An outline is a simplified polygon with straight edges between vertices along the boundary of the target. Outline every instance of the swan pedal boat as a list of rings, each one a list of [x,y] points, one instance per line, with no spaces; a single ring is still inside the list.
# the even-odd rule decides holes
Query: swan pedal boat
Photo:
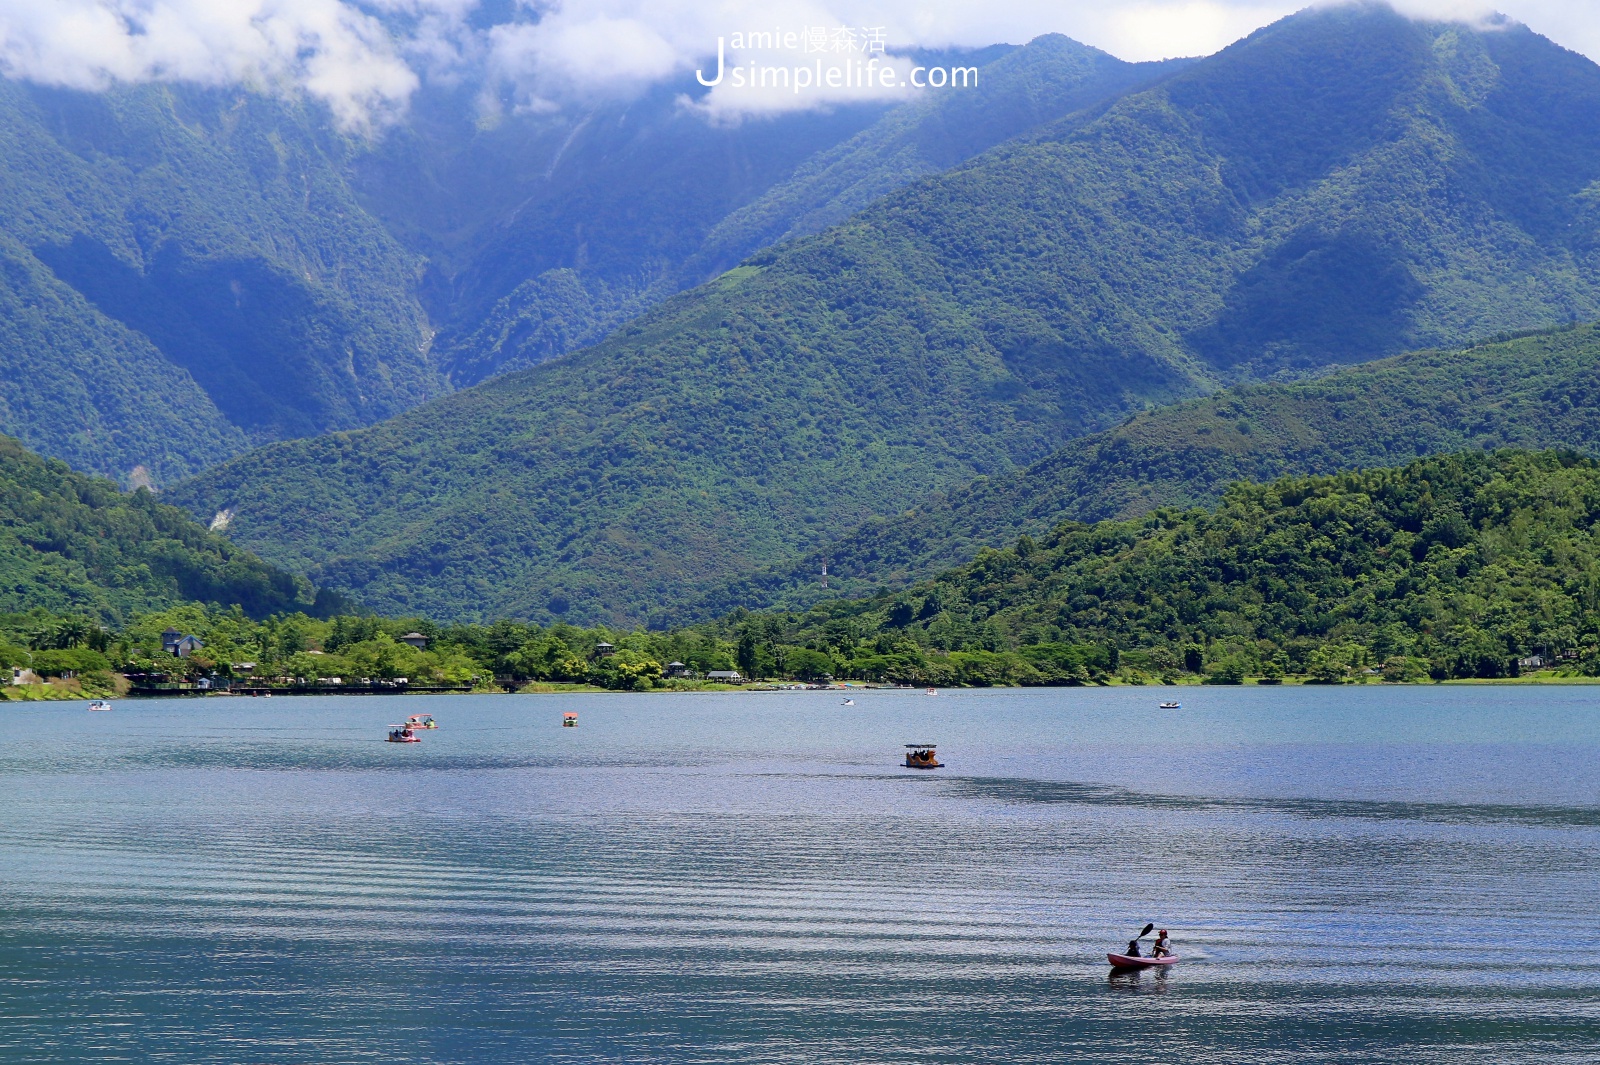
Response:
[[[1157,968],[1171,965],[1181,960],[1175,955],[1169,955],[1159,958],[1142,956],[1136,957],[1112,953],[1108,953],[1107,958],[1112,967],[1132,969]]]

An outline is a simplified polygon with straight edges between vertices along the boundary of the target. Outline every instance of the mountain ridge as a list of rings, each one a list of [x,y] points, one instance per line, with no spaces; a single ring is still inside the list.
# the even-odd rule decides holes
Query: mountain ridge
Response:
[[[624,622],[725,577],[980,474],[1002,475],[1145,407],[1213,390],[1223,382],[1352,362],[1483,333],[1600,314],[1600,217],[1584,195],[1600,176],[1600,134],[1583,118],[1600,106],[1600,69],[1522,28],[1479,34],[1453,24],[1412,22],[1388,10],[1331,8],[1295,15],[1112,104],[1084,125],[1069,117],[903,189],[826,232],[758,253],[718,280],[668,301],[589,350],[469,390],[366,431],[259,451],[174,490],[199,515],[231,506],[241,542],[387,609],[455,616],[463,610]]]
[[[1120,426],[1069,443],[1045,459],[1011,475],[984,479],[922,501],[902,514],[875,518],[828,547],[770,569],[738,578],[691,603],[664,608],[652,621],[656,626],[722,615],[735,608],[802,608],[831,595],[874,595],[966,562],[981,550],[1000,548],[1023,536],[1041,537],[1060,521],[1132,520],[1161,507],[1213,506],[1230,483],[1261,482],[1284,476],[1322,476],[1472,448],[1561,448],[1600,453],[1600,414],[1588,401],[1600,398],[1600,326],[1583,324],[1491,341],[1456,351],[1421,351],[1344,369],[1302,383],[1245,385],[1200,399],[1135,414]],[[827,561],[830,588],[820,587],[820,569]]]

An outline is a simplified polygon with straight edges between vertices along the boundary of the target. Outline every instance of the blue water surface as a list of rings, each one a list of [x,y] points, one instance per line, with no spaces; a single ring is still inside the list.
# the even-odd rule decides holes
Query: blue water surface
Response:
[[[801,693],[224,699],[122,702],[109,714],[72,704],[5,705],[0,787],[0,1059],[9,1062],[1124,1062],[1600,1061],[1600,687],[1383,687],[1183,689],[1181,711],[1158,710],[1173,688],[911,692]],[[1112,976],[1104,959],[1148,919],[1169,927],[1182,961],[1170,972]],[[419,745],[384,744],[386,726],[421,711],[440,721]],[[947,768],[923,773],[896,767],[904,742],[936,742]]]

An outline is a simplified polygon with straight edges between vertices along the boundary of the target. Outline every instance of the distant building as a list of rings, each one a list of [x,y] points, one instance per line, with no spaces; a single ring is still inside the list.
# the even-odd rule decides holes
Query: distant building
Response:
[[[167,629],[162,634],[163,651],[181,658],[187,658],[191,653],[203,649],[203,643],[199,638],[191,634],[181,634],[177,629]]]
[[[666,677],[684,677],[689,676],[692,672],[687,665],[681,662],[675,661],[669,663],[665,670]]]
[[[615,647],[611,643],[602,641],[595,646],[594,655],[597,657],[602,657],[609,656],[615,653]]]
[[[403,643],[417,650],[425,650],[429,641],[427,637],[418,632],[411,632],[399,637],[399,642]]]
[[[707,672],[706,676],[708,680],[717,681],[721,681],[729,683],[742,683],[743,679],[742,675],[736,670],[715,670]]]
[[[1518,666],[1523,669],[1539,669],[1544,667],[1549,664],[1544,656],[1539,654],[1535,654],[1530,656],[1518,659]]]
[[[235,662],[231,664],[231,670],[236,673],[246,673],[253,672],[257,664],[254,662]]]

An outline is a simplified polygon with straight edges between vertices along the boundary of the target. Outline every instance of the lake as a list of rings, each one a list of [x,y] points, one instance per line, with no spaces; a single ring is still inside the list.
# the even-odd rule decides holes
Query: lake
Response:
[[[1595,1062],[1600,1045],[1600,687],[1372,687],[894,691],[782,693],[229,699],[120,702],[112,713],[86,713],[83,704],[7,704],[0,776],[0,1056],[5,1062],[887,1062]],[[1110,976],[1105,960],[1148,920],[1170,929],[1182,961],[1169,972]],[[417,745],[384,744],[385,726],[423,711],[441,724]],[[905,742],[936,742],[947,768],[923,773],[896,767]]]

